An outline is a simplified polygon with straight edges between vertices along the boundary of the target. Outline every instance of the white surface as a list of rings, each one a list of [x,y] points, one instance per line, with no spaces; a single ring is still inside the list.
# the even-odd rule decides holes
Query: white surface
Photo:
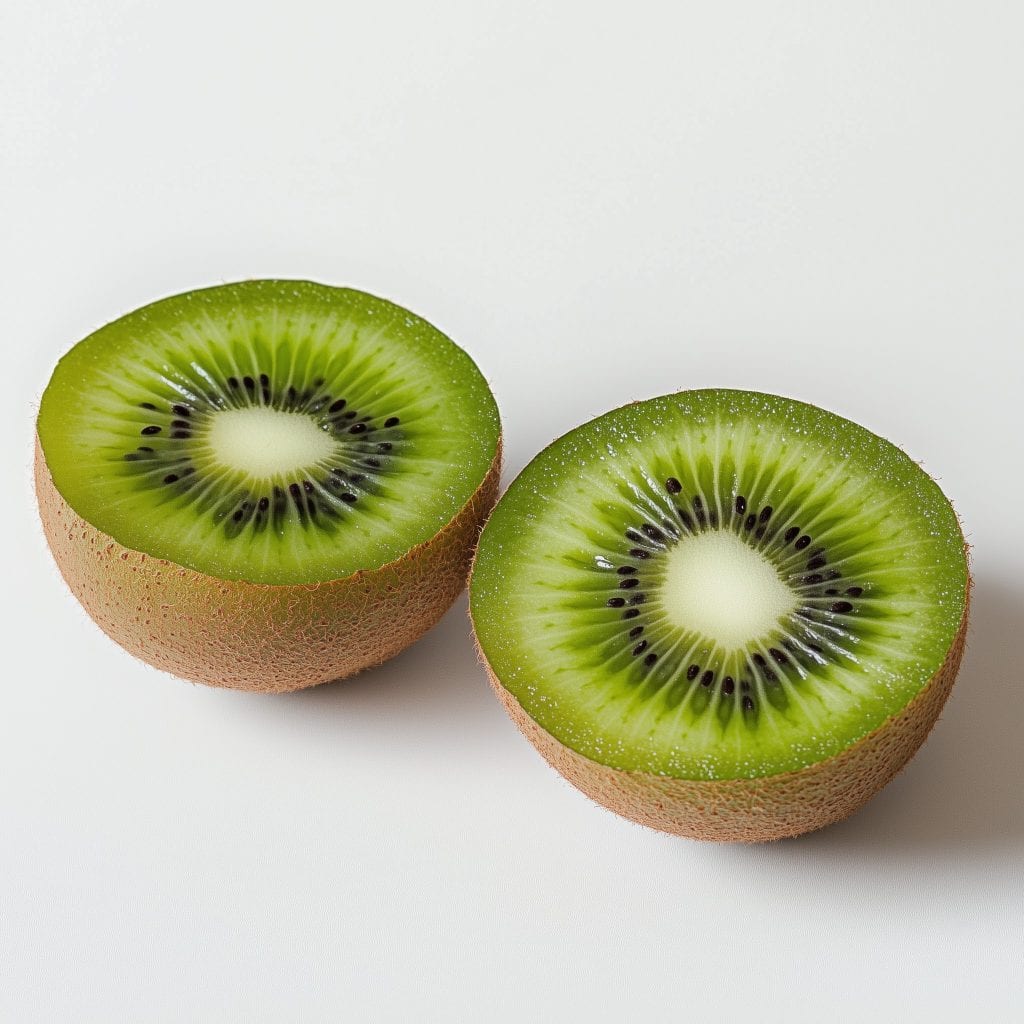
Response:
[[[0,11],[0,272],[4,343],[4,661],[0,739],[0,1018],[11,1021],[628,1020],[716,1021],[1020,1020],[1024,1003],[1024,755],[1021,418],[1024,240],[1024,17],[1015,3],[440,4],[4,2]],[[812,837],[759,848],[702,846],[645,831],[592,806],[544,766],[493,701],[471,649],[462,603],[417,647],[374,673],[293,697],[267,698],[192,687],[137,664],[98,632],[60,583],[35,521],[29,474],[34,404],[58,353],[96,326],[155,297],[214,282],[274,274],[350,284],[397,299],[432,320],[472,352],[494,385],[507,425],[508,477],[564,429],[624,401],[687,386],[744,385],[821,403],[903,444],[954,497],[975,547],[976,603],[970,653],[944,720],[907,771],[855,819]]]

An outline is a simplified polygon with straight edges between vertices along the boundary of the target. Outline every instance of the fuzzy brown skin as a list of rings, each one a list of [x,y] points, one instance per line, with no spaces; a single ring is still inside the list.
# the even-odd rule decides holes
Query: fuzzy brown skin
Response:
[[[840,821],[861,808],[901,770],[926,739],[948,697],[960,665],[967,631],[969,595],[958,632],[942,666],[917,696],[904,709],[856,743],[831,758],[796,771],[758,778],[708,781],[677,779],[615,769],[595,762],[566,747],[534,721],[501,684],[480,652],[494,691],[517,726],[551,766],[595,802],[627,818],[660,831],[689,838],[727,842],[757,842],[797,836]]]
[[[457,515],[430,540],[388,565],[325,583],[306,585],[267,585],[221,580],[123,546],[79,517],[56,490],[37,437],[35,457],[36,492],[45,535],[64,580],[102,630],[132,654],[158,668],[209,685],[270,693],[288,692],[348,676],[389,659],[417,640],[438,621],[463,589],[478,533],[497,498],[502,444],[481,485]]]

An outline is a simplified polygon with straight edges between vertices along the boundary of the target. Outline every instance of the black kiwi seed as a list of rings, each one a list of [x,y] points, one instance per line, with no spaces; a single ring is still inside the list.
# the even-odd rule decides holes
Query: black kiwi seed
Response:
[[[359,434],[365,432],[367,428],[366,427],[365,423],[359,422],[360,423],[355,423],[349,427],[349,433],[354,434]]]
[[[757,520],[755,515],[751,513],[744,522],[744,530],[749,531],[753,529],[755,525]]]
[[[255,390],[255,381],[253,377],[247,375],[243,377],[243,383],[245,388],[250,394],[254,394]]]
[[[801,550],[807,547],[811,542],[811,538],[805,534],[797,539],[794,545],[796,549]]]
[[[686,678],[690,681],[694,681],[700,672],[700,667],[692,663],[688,668],[686,674]]]
[[[625,604],[625,598],[621,597],[612,597],[607,600],[607,606],[615,608],[623,607]]]
[[[742,706],[744,711],[752,711],[754,708],[754,703],[753,699],[749,696],[744,696],[742,700]]]
[[[331,413],[337,413],[344,409],[347,403],[343,397],[334,401],[329,407],[328,411]]]
[[[724,694],[730,695],[734,692],[735,684],[732,677],[726,676],[723,680],[721,689]]]
[[[171,425],[173,427],[184,429],[190,429],[190,424],[186,420],[180,419],[172,420]]]
[[[152,453],[154,450],[151,446],[143,446],[139,445],[137,449],[139,452]]]
[[[759,525],[755,531],[755,537],[758,539],[762,539],[765,535],[766,531],[766,527],[763,525]]]
[[[171,412],[178,416],[185,417],[190,416],[191,412],[189,407],[179,403],[171,406]]]
[[[152,411],[156,411],[156,407],[153,403],[147,402],[140,402],[140,408]]]
[[[648,645],[648,640],[641,640],[632,650],[633,656],[637,656],[642,653],[647,649]]]
[[[692,504],[695,517],[699,525],[703,527],[706,523],[706,515],[701,497],[699,495],[695,495],[692,500]]]
[[[357,501],[357,497],[354,493],[346,492],[340,495],[342,501],[346,502],[348,504],[352,504]]]
[[[617,569],[618,574],[623,575],[631,575],[637,572],[637,570],[635,567],[626,565],[627,566],[622,566]]]
[[[363,464],[368,467],[373,468],[380,468],[381,464],[380,461],[374,458],[367,458]]]
[[[308,480],[304,480],[302,485],[307,494],[312,494],[314,491],[314,486],[312,482]]]
[[[358,484],[365,480],[365,476],[362,474],[352,474],[349,478],[351,483]]]
[[[766,659],[763,654],[759,652],[755,652],[753,655],[753,660],[758,666],[763,667],[766,665]]]
[[[751,684],[749,680],[742,680],[740,684],[740,690],[745,693],[750,692],[751,688]]]
[[[628,552],[631,557],[642,559],[647,559],[650,557],[650,553],[644,549],[634,548]]]
[[[166,475],[163,479],[164,484],[172,484],[180,480],[177,474],[172,473]]]
[[[687,511],[681,508],[677,508],[677,512],[683,525],[689,530],[693,530],[695,526],[694,520]]]
[[[149,436],[159,434],[162,428],[156,425],[149,425],[141,429],[140,433],[145,436]]]
[[[642,525],[643,532],[652,540],[659,542],[663,542],[665,538],[663,533],[656,527],[648,523],[646,523]]]
[[[268,497],[264,496],[259,499],[258,503],[258,507],[259,511],[264,512],[269,508],[270,501]]]
[[[741,495],[738,495],[735,500],[735,510],[738,515],[743,516],[746,511],[747,504],[745,496]]]
[[[233,390],[237,389],[241,386],[237,378],[233,376],[227,377],[227,383],[229,387]]]
[[[825,557],[819,555],[808,561],[807,567],[810,571],[824,567],[826,563]]]
[[[795,526],[786,530],[783,540],[787,545],[800,535],[800,527]]]
[[[129,462],[141,460],[143,458],[139,454],[132,452],[134,453],[127,453],[123,456],[124,460]]]
[[[789,659],[783,651],[777,648],[770,648],[769,653],[772,657],[779,665],[783,665],[787,664]]]
[[[818,584],[823,582],[824,578],[819,574],[811,574],[801,577],[801,582],[805,584]]]
[[[631,529],[626,529],[625,534],[626,538],[635,542],[644,542],[644,537],[635,530]]]
[[[399,425],[400,420],[397,416],[393,416],[386,419],[384,423],[384,427],[390,428]]]
[[[838,601],[831,605],[831,612],[838,614],[845,614],[852,611],[852,604],[847,601]]]
[[[171,431],[170,437],[174,439],[188,439],[192,436],[190,431],[181,429]]]
[[[847,588],[846,593],[847,595],[853,597],[860,597],[863,593],[863,589],[858,586]]]
[[[760,523],[767,523],[771,517],[774,511],[772,506],[765,506],[761,511],[759,517]]]
[[[706,670],[703,674],[700,681],[702,686],[709,687],[714,683],[714,672],[710,670]]]
[[[391,450],[393,446],[391,442],[380,442],[377,446],[378,452],[387,452]]]
[[[644,626],[641,625],[633,627],[628,634],[630,638],[634,638],[640,635],[644,631]]]
[[[646,594],[639,592],[631,596],[629,600],[629,605],[639,605],[645,603],[646,599]]]
[[[653,665],[657,661],[659,656],[656,652],[649,652],[644,659],[644,664],[649,667]]]
[[[672,494],[677,494],[681,492],[682,486],[679,480],[673,477],[668,477],[665,483],[667,491]]]
[[[631,589],[637,587],[640,581],[636,578],[625,578],[619,582],[618,587],[621,589]]]

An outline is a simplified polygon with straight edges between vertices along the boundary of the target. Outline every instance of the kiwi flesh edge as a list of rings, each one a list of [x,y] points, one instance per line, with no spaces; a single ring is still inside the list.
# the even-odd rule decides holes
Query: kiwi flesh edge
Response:
[[[866,736],[834,756],[795,771],[747,779],[691,780],[617,769],[593,761],[568,748],[534,721],[494,674],[478,642],[477,651],[493,689],[514,723],[551,766],[594,802],[634,822],[680,837],[723,842],[759,842],[793,837],[837,823],[856,812],[899,773],[925,741],[945,705],[960,666],[968,627],[971,581],[969,576],[965,607],[955,638],[941,667],[910,703]]]
[[[451,520],[436,535],[387,565],[320,584],[274,585],[222,580],[125,547],[78,516],[56,489],[37,436],[35,450],[36,493],[45,535],[57,564],[70,589],[104,632],[134,655],[160,669],[208,685],[268,693],[287,692],[346,677],[387,660],[414,642],[435,624],[463,589],[479,531],[497,498],[502,452],[500,436],[495,457],[479,487]]]

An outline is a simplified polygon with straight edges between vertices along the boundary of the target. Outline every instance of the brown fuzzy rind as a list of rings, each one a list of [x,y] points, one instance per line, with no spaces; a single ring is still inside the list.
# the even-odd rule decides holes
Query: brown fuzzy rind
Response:
[[[68,586],[102,630],[132,654],[162,670],[209,685],[272,693],[296,690],[345,677],[382,662],[408,647],[435,624],[463,589],[479,531],[497,498],[501,457],[500,439],[495,458],[478,489],[455,517],[431,539],[384,567],[316,585],[267,585],[221,580],[123,546],[76,515],[55,487],[37,437],[35,456],[36,491],[44,531],[56,562]]]
[[[966,638],[969,604],[969,592],[960,626],[941,667],[923,689],[905,708],[853,745],[829,759],[792,772],[758,778],[707,781],[678,779],[616,769],[595,762],[566,747],[535,722],[500,682],[480,651],[492,686],[513,721],[552,767],[595,802],[633,821],[670,834],[697,839],[728,842],[756,842],[792,837],[830,825],[851,815],[895,777],[925,741],[946,702],[959,668]]]

